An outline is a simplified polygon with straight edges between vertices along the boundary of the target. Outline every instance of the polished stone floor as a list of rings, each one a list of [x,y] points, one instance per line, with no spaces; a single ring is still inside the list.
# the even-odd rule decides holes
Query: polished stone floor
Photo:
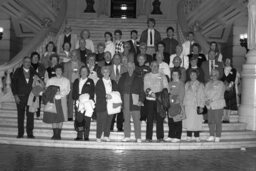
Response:
[[[35,170],[50,171],[52,170],[57,171],[74,170],[95,171],[102,170],[106,171],[111,170],[111,171],[128,170],[134,171],[147,170],[147,171],[154,170],[160,171],[164,170],[173,171],[171,170],[177,171],[185,170],[192,171],[221,171],[219,170],[228,171],[236,171],[240,170],[249,171],[256,171],[256,148],[251,148],[244,151],[239,149],[229,150],[217,150],[173,151],[144,151],[102,150],[80,149],[33,147],[6,145],[0,145],[0,171],[10,170],[25,171],[29,170],[33,171]]]

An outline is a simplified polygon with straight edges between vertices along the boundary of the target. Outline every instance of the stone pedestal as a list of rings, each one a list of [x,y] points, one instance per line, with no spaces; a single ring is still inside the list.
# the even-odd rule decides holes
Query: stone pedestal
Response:
[[[247,123],[247,129],[250,130],[256,130],[256,50],[255,49],[251,50],[250,50],[246,56],[247,60],[246,64],[243,65],[242,70],[241,77],[242,75],[242,99],[241,104],[239,108],[239,121],[242,122]]]

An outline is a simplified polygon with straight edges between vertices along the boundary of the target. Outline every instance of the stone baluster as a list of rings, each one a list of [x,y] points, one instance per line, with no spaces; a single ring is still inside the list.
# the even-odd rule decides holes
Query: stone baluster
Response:
[[[4,75],[4,71],[0,71],[0,97],[4,95],[3,89],[4,87],[3,80],[2,82]]]
[[[256,130],[256,40],[255,36],[256,30],[256,23],[255,25],[256,17],[256,0],[249,0],[248,7],[248,48],[250,49],[246,56],[247,59],[245,64],[243,65],[242,70],[241,77],[242,75],[242,91],[241,96],[242,94],[241,104],[239,108],[239,121],[245,123],[247,123],[247,129],[252,130]]]
[[[6,74],[7,74],[6,77],[6,93],[9,93],[11,90],[11,79],[10,75],[12,71],[12,69],[8,70]]]

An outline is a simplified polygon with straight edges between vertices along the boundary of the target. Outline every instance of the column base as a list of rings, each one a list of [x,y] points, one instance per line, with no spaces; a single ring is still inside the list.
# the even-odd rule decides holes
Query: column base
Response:
[[[255,116],[256,111],[256,107],[252,105],[240,105],[239,110],[239,122],[246,123],[247,123],[247,129],[250,130],[254,130],[255,132],[256,128],[256,114]]]

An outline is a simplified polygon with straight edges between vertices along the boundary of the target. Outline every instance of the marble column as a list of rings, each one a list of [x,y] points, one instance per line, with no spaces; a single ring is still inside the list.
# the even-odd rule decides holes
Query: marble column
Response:
[[[246,63],[243,65],[242,70],[241,77],[242,75],[242,97],[241,104],[239,108],[239,121],[242,122],[247,123],[247,129],[250,130],[256,130],[256,37],[256,21],[256,0],[249,0],[248,7],[248,45],[249,51],[246,56]]]

